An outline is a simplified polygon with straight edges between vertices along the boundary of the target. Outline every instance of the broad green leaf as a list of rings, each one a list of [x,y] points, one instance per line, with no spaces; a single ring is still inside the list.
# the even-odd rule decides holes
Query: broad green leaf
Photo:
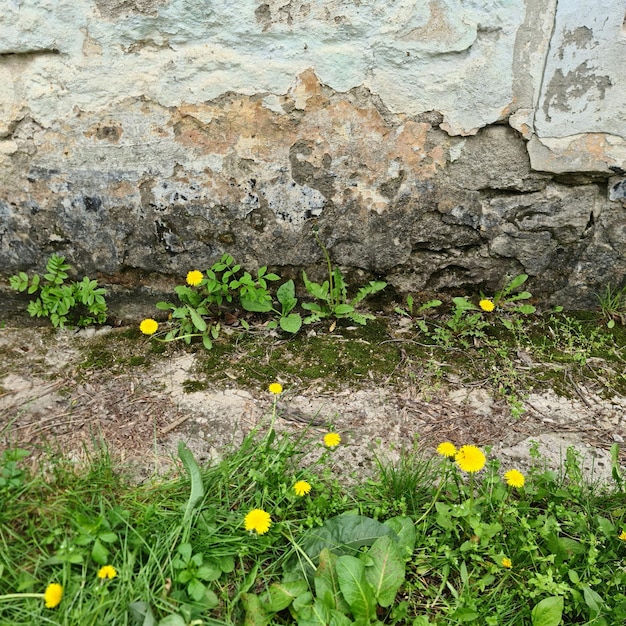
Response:
[[[300,542],[301,546],[310,558],[317,559],[323,549],[327,548],[336,554],[354,554],[360,547],[372,545],[378,537],[388,535],[397,540],[395,532],[388,526],[369,517],[350,514],[346,514],[333,517],[327,520],[322,526],[308,530],[303,536]]]
[[[373,564],[365,569],[366,580],[371,584],[379,604],[383,607],[390,607],[394,602],[398,591],[405,579],[405,563],[398,548],[398,544],[388,536],[381,536],[374,543],[367,554]]]
[[[577,586],[580,581],[580,579],[578,573],[574,570],[568,570],[568,576],[571,582],[575,584]]]
[[[234,559],[232,556],[223,556],[219,558],[219,563],[221,571],[225,573],[229,573],[233,571],[235,566]]]
[[[166,302],[162,301],[155,304],[156,308],[163,310],[175,309],[176,308],[173,304]]]
[[[183,543],[178,546],[177,551],[180,555],[183,563],[183,567],[186,567],[186,564],[191,560],[192,552],[192,547],[190,543]]]
[[[330,610],[330,619],[329,626],[350,626],[355,623],[346,615],[337,610]]]
[[[464,295],[463,297],[454,297],[453,302],[457,311],[472,310],[476,308],[474,304],[467,299]]]
[[[506,288],[509,291],[511,291],[522,285],[528,279],[528,275],[524,274],[520,274],[512,279],[509,283]]]
[[[326,604],[331,609],[337,610],[346,613],[349,607],[343,598],[339,585],[336,569],[336,562],[338,557],[326,548],[324,548],[319,555],[319,565],[315,573],[314,582],[316,596]]]
[[[178,455],[186,470],[191,480],[191,490],[189,499],[184,512],[183,521],[187,520],[196,506],[200,503],[204,496],[204,488],[199,467],[192,453],[183,441],[180,441],[178,445]]]
[[[602,606],[605,604],[601,596],[587,585],[583,585],[583,594],[585,602],[590,610],[590,618],[593,619],[598,616],[602,609]]]
[[[273,583],[266,594],[262,597],[263,603],[268,611],[273,612],[277,612],[285,609],[299,596],[308,590],[308,583],[303,579],[293,581],[289,581],[280,583]]]
[[[189,596],[193,599],[198,602],[203,598],[205,591],[205,585],[201,581],[194,577],[189,583],[187,589]]]
[[[92,547],[91,556],[96,563],[100,565],[106,565],[108,561],[109,550],[107,549],[99,539],[96,539]]]
[[[297,614],[297,622],[298,626],[328,626],[330,622],[330,611],[326,605],[318,599],[312,605],[304,606]]]
[[[209,336],[207,335],[203,335],[203,344],[206,350],[211,350],[213,346],[212,342]]]
[[[604,536],[608,538],[612,538],[616,531],[614,524],[610,520],[605,517],[598,515],[596,519],[597,519],[597,524],[600,530]]]
[[[249,593],[241,593],[241,599],[245,612],[244,626],[267,626],[271,620],[271,616],[266,612],[261,603],[260,599],[257,595]]]
[[[412,554],[415,547],[416,537],[415,525],[412,519],[406,516],[399,516],[385,520],[385,525],[390,527],[396,534],[398,538],[398,547],[405,560],[408,560]]]
[[[523,314],[528,315],[532,314],[536,312],[536,308],[533,305],[525,304],[517,307],[516,308],[517,311]]]
[[[295,613],[299,613],[303,608],[313,603],[313,595],[310,591],[306,591],[295,598],[293,602],[292,608]]]
[[[302,308],[306,310],[312,311],[318,313],[322,313],[322,310],[319,304],[315,303],[302,303]]]
[[[206,331],[207,325],[205,321],[197,312],[193,307],[187,305],[192,321],[195,327],[201,332]]]
[[[531,614],[532,626],[559,626],[561,623],[564,601],[562,596],[552,596],[542,600],[532,608]]]
[[[338,316],[345,315],[346,315],[353,312],[355,308],[351,305],[347,304],[339,304],[333,309],[333,313]]]
[[[118,537],[116,533],[112,532],[105,532],[98,535],[98,538],[102,541],[106,543],[112,543],[118,540]]]
[[[532,295],[529,291],[524,291],[513,295],[510,299],[510,301],[516,301],[520,300],[529,299],[533,296]]]
[[[216,580],[220,577],[221,573],[221,569],[215,565],[210,563],[206,564],[206,563],[199,567],[195,575],[200,579],[208,582]]]
[[[207,609],[211,609],[217,607],[220,603],[220,601],[215,593],[210,589],[206,587],[203,600],[203,604]]]
[[[268,312],[272,310],[272,304],[271,300],[258,300],[250,297],[240,296],[240,302],[243,308],[248,311],[252,312],[256,312],[263,313]]]
[[[276,293],[276,297],[282,306],[282,315],[284,316],[288,315],[297,303],[297,299],[295,296],[295,288],[293,279],[281,284]]]
[[[293,334],[297,333],[300,329],[302,325],[302,319],[299,313],[292,313],[288,315],[280,318],[280,326],[283,331]]]
[[[370,620],[376,618],[376,602],[374,596],[374,591],[368,582],[365,575],[365,566],[361,560],[352,556],[346,555],[337,558],[336,568],[339,585],[343,596],[349,605],[352,613],[356,619],[361,618]]]

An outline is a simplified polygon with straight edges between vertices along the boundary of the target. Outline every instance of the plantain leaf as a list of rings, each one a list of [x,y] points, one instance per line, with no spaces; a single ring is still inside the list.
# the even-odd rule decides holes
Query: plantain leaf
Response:
[[[293,334],[297,333],[300,329],[302,325],[302,319],[299,313],[290,313],[289,315],[280,318],[280,326],[283,331]]]
[[[562,596],[552,596],[544,599],[534,606],[531,612],[531,616],[532,626],[559,626],[561,622],[564,605],[564,600]]]

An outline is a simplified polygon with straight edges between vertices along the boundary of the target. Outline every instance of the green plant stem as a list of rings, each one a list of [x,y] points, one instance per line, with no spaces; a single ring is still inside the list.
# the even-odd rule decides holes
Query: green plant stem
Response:
[[[0,601],[16,599],[25,598],[37,598],[44,599],[44,593],[12,593],[10,594],[0,595]]]
[[[335,302],[334,293],[333,276],[332,265],[329,254],[326,248],[319,239],[317,232],[314,232],[314,237],[316,241],[322,250],[326,260],[329,279],[329,297],[331,305],[331,309],[333,309],[340,303],[336,301]]]
[[[431,502],[426,510],[419,519],[415,522],[415,526],[419,525],[429,514],[432,509],[436,503],[443,487],[443,486],[447,484],[447,479],[449,475],[449,467],[445,473],[444,477],[440,480],[438,485],[437,490]]]
[[[314,571],[317,569],[316,566],[312,560],[295,540],[293,536],[290,532],[288,533],[283,530],[281,533],[291,544],[294,548],[296,552],[298,552],[301,557],[304,557],[304,559],[313,570]]]
[[[95,626],[97,624],[97,620],[103,603],[103,598],[104,598],[103,594],[100,594],[100,599],[97,608],[96,608],[94,617],[92,621],[91,622],[91,626]]]

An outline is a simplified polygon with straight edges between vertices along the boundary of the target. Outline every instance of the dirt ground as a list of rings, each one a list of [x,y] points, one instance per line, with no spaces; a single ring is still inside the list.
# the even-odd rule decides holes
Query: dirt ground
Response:
[[[0,330],[0,447],[19,445],[36,453],[50,446],[80,463],[97,442],[104,442],[115,461],[129,468],[141,479],[171,467],[179,439],[185,441],[200,461],[218,457],[226,446],[236,443],[270,414],[273,400],[266,388],[244,388],[227,377],[196,390],[190,389],[188,381],[197,379],[197,354],[190,350],[169,351],[145,359],[114,352],[98,363],[92,348],[125,329],[54,330],[49,328],[6,326]],[[538,442],[541,453],[557,467],[569,445],[582,455],[586,469],[595,477],[609,477],[611,468],[609,448],[618,442],[622,464],[626,463],[626,398],[605,398],[577,384],[573,398],[562,398],[552,391],[531,394],[523,399],[524,414],[515,418],[504,400],[495,400],[485,388],[460,385],[452,379],[433,385],[409,378],[401,385],[375,380],[330,391],[320,385],[278,378],[286,390],[278,401],[278,428],[297,432],[307,427],[320,437],[331,428],[342,435],[342,444],[336,455],[339,470],[352,474],[368,470],[375,455],[393,457],[401,446],[410,446],[417,437],[422,446],[433,447],[443,440],[488,447],[509,466],[527,467],[531,441]],[[146,338],[134,338],[129,352],[145,353]]]

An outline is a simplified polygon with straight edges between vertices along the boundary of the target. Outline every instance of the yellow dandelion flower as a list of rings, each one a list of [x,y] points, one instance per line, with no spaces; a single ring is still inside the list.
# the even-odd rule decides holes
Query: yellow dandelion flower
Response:
[[[334,432],[331,432],[324,435],[323,439],[324,445],[330,448],[333,448],[339,445],[341,441],[341,438],[339,434]]]
[[[483,311],[490,312],[494,310],[495,309],[495,305],[492,300],[488,299],[481,299],[479,302],[479,306]]]
[[[511,559],[507,557],[503,557],[501,560],[501,565],[506,568],[509,569],[512,567],[512,563]]]
[[[114,579],[117,575],[117,571],[113,566],[109,565],[105,565],[99,569],[97,574],[98,578],[103,579]]]
[[[56,583],[52,583],[47,586],[44,595],[44,600],[46,608],[54,608],[59,605],[62,599],[63,595],[63,588],[60,584]]]
[[[450,442],[445,441],[439,444],[436,449],[437,453],[445,457],[450,458],[456,456],[457,451],[456,447]]]
[[[283,389],[282,385],[278,382],[274,382],[269,385],[268,389],[271,394],[278,395],[282,393]]]
[[[253,509],[244,517],[244,526],[247,531],[254,531],[259,535],[265,534],[269,530],[271,523],[271,517],[267,512],[262,509]]]
[[[506,483],[510,486],[518,489],[524,487],[525,481],[525,477],[519,470],[513,469],[506,472],[504,476]]]
[[[455,456],[455,460],[459,468],[463,471],[469,473],[474,473],[482,470],[486,462],[486,458],[483,452],[478,447],[471,445],[463,445],[457,452]]]
[[[186,280],[187,284],[191,286],[196,286],[200,284],[203,279],[203,273],[197,270],[192,270],[187,273]]]
[[[293,485],[293,489],[297,496],[304,496],[308,494],[311,490],[311,485],[306,481],[302,480],[297,482]]]
[[[626,542],[626,530],[625,530],[621,532],[621,534],[617,537],[621,540]]]
[[[141,332],[146,335],[152,335],[157,332],[158,328],[158,322],[151,318],[147,318],[141,322],[139,327]]]

